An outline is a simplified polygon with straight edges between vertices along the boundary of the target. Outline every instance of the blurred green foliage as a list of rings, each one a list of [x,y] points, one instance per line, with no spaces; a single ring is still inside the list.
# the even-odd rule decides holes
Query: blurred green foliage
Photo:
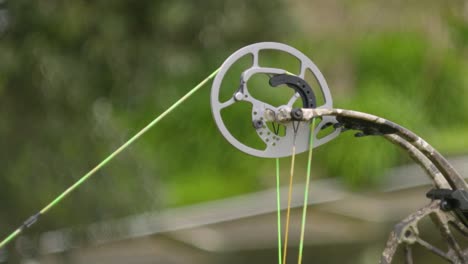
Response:
[[[0,136],[1,140],[0,215],[1,236],[48,202],[181,96],[213,70],[235,49],[250,43],[273,38],[284,31],[283,23],[275,19],[281,9],[278,1],[245,0],[224,2],[212,0],[203,3],[182,1],[59,1],[33,2],[20,0],[7,2],[9,25],[0,42]],[[38,229],[56,228],[66,225],[78,224],[155,209],[165,206],[229,195],[258,188],[254,175],[243,174],[251,166],[238,156],[237,160],[229,160],[235,150],[230,149],[218,133],[211,118],[207,89],[190,101],[93,179],[44,219]],[[263,31],[266,26],[272,26],[272,30]],[[271,11],[258,15],[264,9]]]
[[[341,107],[365,112],[374,113],[394,121],[411,129],[436,146],[445,153],[451,154],[466,152],[468,145],[463,136],[468,127],[468,105],[466,101],[468,97],[468,64],[465,57],[460,56],[460,51],[434,48],[425,37],[414,33],[385,33],[357,42],[353,57],[353,65],[355,65],[356,89],[351,100],[340,100],[335,104]],[[327,158],[321,160],[329,170],[329,175],[342,175],[354,185],[378,183],[383,168],[387,168],[400,160],[401,152],[391,144],[381,143],[382,139],[365,138],[357,140],[341,140],[327,148]],[[355,151],[355,156],[349,153]]]
[[[16,0],[8,2],[9,26],[0,39],[0,166],[0,216],[1,236],[49,201],[171,104],[212,71],[235,50],[250,43],[269,40],[288,43],[314,58],[314,53],[331,55],[341,48],[333,38],[327,42],[309,38],[296,32],[294,23],[285,11],[283,1],[252,0],[187,2],[183,1],[39,1]],[[212,119],[209,103],[209,88],[206,88],[173,114],[52,212],[35,230],[78,224],[172,206],[219,198],[261,189],[273,185],[273,161],[249,157],[230,146],[219,133]],[[450,31],[451,46],[434,45],[427,36],[418,32],[383,32],[352,40],[348,43],[353,79],[352,90],[345,93],[347,97],[334,93],[335,106],[368,112],[393,120],[415,131],[446,153],[457,154],[467,152],[468,140],[462,136],[468,132],[468,99],[467,24],[454,13],[446,11],[444,24]],[[395,147],[377,138],[352,139],[350,132],[316,151],[315,167],[324,175],[339,176],[355,187],[378,183],[384,169],[407,161]],[[334,71],[332,63],[324,65],[324,72]],[[249,125],[239,122],[239,129],[251,129]],[[274,65],[282,62],[272,59]]]

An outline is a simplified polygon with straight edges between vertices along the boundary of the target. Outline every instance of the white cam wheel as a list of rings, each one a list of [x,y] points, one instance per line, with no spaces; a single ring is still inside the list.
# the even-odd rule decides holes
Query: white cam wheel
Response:
[[[295,101],[300,98],[299,93],[297,93],[291,98],[286,98],[284,106],[275,107],[265,102],[260,101],[254,98],[249,92],[247,85],[248,80],[255,74],[266,74],[270,75],[287,74],[287,71],[283,69],[263,67],[259,65],[259,51],[264,50],[275,50],[285,52],[295,57],[300,61],[301,69],[298,77],[304,80],[306,71],[310,70],[317,80],[324,99],[324,103],[314,108],[332,108],[332,98],[327,84],[322,74],[313,62],[301,52],[287,45],[273,42],[263,42],[247,46],[237,51],[228,58],[222,65],[213,82],[211,93],[211,106],[213,115],[216,123],[222,135],[236,148],[250,155],[267,158],[287,157],[291,155],[295,132],[293,122],[285,123],[286,132],[284,136],[278,136],[265,125],[261,123],[265,116],[272,113],[277,113],[281,107],[292,107]],[[221,115],[221,111],[239,101],[245,101],[252,104],[251,117],[245,117],[245,122],[255,130],[260,138],[267,146],[263,149],[258,149],[244,144],[234,137],[227,128]],[[253,65],[242,73],[240,83],[231,84],[239,88],[228,101],[221,102],[219,98],[222,81],[226,73],[233,64],[241,58],[251,53],[253,60]],[[300,153],[308,150],[309,135],[310,131],[308,122],[301,122],[297,128],[295,141],[296,145],[296,153]],[[323,126],[338,123],[334,117],[323,117],[322,121],[318,124],[315,130],[314,141],[314,147],[321,145],[335,138],[340,132],[340,128],[321,138],[317,138],[317,135]]]

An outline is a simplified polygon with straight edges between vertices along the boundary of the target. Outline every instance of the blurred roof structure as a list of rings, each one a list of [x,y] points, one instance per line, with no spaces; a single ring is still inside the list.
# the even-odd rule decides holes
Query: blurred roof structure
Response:
[[[73,237],[74,229],[64,229],[52,231],[42,234],[40,238],[40,250],[44,257],[44,263],[57,263],[53,260],[67,252],[73,252],[75,263],[86,263],[99,261],[99,263],[126,263],[125,258],[140,259],[140,263],[159,263],[156,259],[165,260],[160,263],[186,263],[185,257],[192,256],[190,263],[211,263],[206,255],[242,251],[247,252],[271,250],[277,247],[275,190],[267,190],[261,192],[179,208],[170,209],[159,212],[153,212],[105,222],[101,222],[85,227],[87,237],[80,241]],[[306,236],[306,243],[308,247],[332,245],[349,245],[379,241],[384,241],[393,224],[427,203],[424,193],[430,188],[430,181],[416,165],[409,165],[389,170],[387,177],[388,181],[379,189],[374,192],[358,193],[349,192],[339,181],[332,179],[311,181]],[[298,241],[303,185],[295,185],[294,189],[292,219],[291,243]],[[468,175],[468,157],[461,157],[450,161],[463,175]],[[282,189],[282,197],[286,197],[287,189]],[[174,254],[188,250],[190,254]],[[126,254],[118,255],[123,250]]]

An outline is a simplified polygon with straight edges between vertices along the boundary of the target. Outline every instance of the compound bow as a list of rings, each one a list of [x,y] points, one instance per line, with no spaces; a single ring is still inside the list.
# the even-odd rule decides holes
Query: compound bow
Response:
[[[432,201],[427,205],[413,213],[396,225],[391,233],[381,257],[380,263],[385,264],[393,263],[395,254],[400,246],[404,249],[406,263],[413,263],[412,247],[417,244],[450,263],[468,263],[468,249],[462,248],[455,238],[453,230],[461,233],[465,239],[468,235],[468,187],[465,181],[441,154],[425,141],[409,130],[385,119],[369,114],[350,110],[334,109],[331,94],[325,79],[315,64],[301,52],[287,45],[273,42],[251,44],[235,52],[214,72],[166,111],[155,119],[128,141],[39,212],[28,219],[14,232],[0,243],[0,249],[37,221],[39,216],[43,215],[110,161],[210,80],[214,78],[211,93],[211,106],[214,119],[222,135],[236,148],[250,155],[266,158],[292,157],[290,179],[291,184],[294,171],[294,158],[297,153],[309,151],[308,178],[309,182],[312,149],[331,141],[345,131],[350,130],[357,131],[356,136],[381,136],[405,150],[422,168],[433,182],[434,189],[426,194]],[[222,111],[230,106],[244,102],[251,104],[250,117],[245,117],[254,132],[262,142],[262,147],[251,146],[233,135],[223,118]],[[267,75],[269,79],[269,86],[274,87],[284,85],[294,90],[291,98],[285,98],[284,104],[277,106],[255,98],[249,90],[248,83],[249,79],[256,74]],[[261,66],[258,59],[265,49],[289,54],[300,62],[300,69],[297,74],[291,73],[284,69]],[[226,83],[225,76],[233,65],[246,56],[252,57],[252,64],[241,72],[239,83],[227,83],[228,87],[234,87],[232,95],[228,100],[222,101],[220,96]],[[440,249],[420,237],[418,226],[420,221],[429,217],[437,227],[442,237],[447,243],[447,249]],[[279,264],[286,264],[286,260],[290,204],[288,204],[283,251],[281,238],[280,209],[278,209],[278,238]],[[313,75],[317,84],[313,85],[306,80],[307,70]],[[301,263],[302,255],[303,226],[298,264]],[[323,131],[331,126],[333,130],[324,136]],[[304,203],[303,214],[303,225],[307,207]],[[302,107],[297,107],[297,103],[302,103]],[[280,133],[281,126],[284,131]]]
[[[450,229],[451,225],[464,236],[468,236],[468,195],[466,182],[441,154],[425,141],[409,130],[385,119],[370,114],[333,108],[331,95],[324,77],[312,61],[299,51],[287,45],[269,42],[255,44],[242,48],[229,57],[222,66],[214,81],[211,96],[211,102],[214,118],[221,133],[233,146],[248,154],[260,157],[276,158],[290,156],[306,151],[309,147],[308,134],[312,133],[313,147],[325,144],[347,130],[357,130],[356,136],[381,136],[405,150],[424,170],[436,188],[427,193],[427,197],[432,199],[431,203],[412,214],[396,225],[391,233],[379,263],[385,264],[392,263],[395,253],[400,245],[404,246],[406,263],[413,263],[412,246],[417,244],[451,263],[468,263],[468,249],[461,249]],[[252,105],[251,118],[254,130],[266,146],[261,149],[247,146],[234,137],[226,127],[221,116],[221,110],[242,100]],[[295,95],[283,104],[277,107],[254,98],[248,89],[247,82],[255,73],[270,75],[270,86],[274,87],[283,84],[295,90]],[[235,62],[246,55],[252,56],[253,64],[241,74],[239,87],[228,101],[220,102],[219,97],[222,80],[225,74]],[[259,57],[262,50],[274,50],[287,53],[298,59],[301,67],[297,75],[292,74],[283,69],[263,67],[259,64]],[[444,251],[422,239],[418,229],[419,222],[429,216],[447,243],[448,249]],[[305,73],[309,70],[317,80],[319,94],[315,93],[305,79]],[[278,135],[278,131],[265,124],[271,122],[274,127],[285,126],[285,135]],[[334,130],[326,136],[318,137],[319,132],[329,126],[333,126]],[[302,108],[294,108],[293,104],[298,98],[302,100]],[[315,119],[321,119],[318,124],[310,129],[310,122]],[[323,104],[317,105],[317,96],[323,96]],[[287,243],[287,229],[285,240]]]

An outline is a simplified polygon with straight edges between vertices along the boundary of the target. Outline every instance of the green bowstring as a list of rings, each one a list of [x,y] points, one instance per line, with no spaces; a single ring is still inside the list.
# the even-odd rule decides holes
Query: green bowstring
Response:
[[[277,221],[278,235],[277,233],[278,239],[278,252],[279,264],[281,264],[282,260],[282,249],[281,224],[281,218],[280,191],[280,162],[279,158],[276,158],[276,183],[277,203]]]
[[[303,209],[301,225],[301,229],[300,242],[299,249],[298,264],[302,264],[303,248],[304,236],[307,211],[308,198],[309,186],[310,182],[311,168],[313,148],[313,143],[315,127],[315,119],[313,119],[311,125],[310,135],[309,148],[308,158],[307,169],[306,183],[305,185],[304,198]]]
[[[301,264],[302,260],[303,252],[304,237],[305,233],[305,227],[307,212],[307,205],[309,188],[310,182],[313,147],[313,143],[315,127],[315,119],[313,119],[311,125],[309,144],[308,160],[307,169],[306,181],[304,195],[303,211],[302,215],[301,226],[300,242],[299,249],[298,263]],[[276,177],[277,209],[278,243],[278,252],[279,264],[282,264],[282,255],[281,222],[280,189],[280,167],[279,158],[276,158]]]
[[[158,123],[165,117],[201,88],[217,74],[220,68],[218,68],[186,94],[161,114],[157,117],[121,146],[102,161],[95,167],[82,177],[75,183],[58,196],[38,213],[27,219],[22,226],[17,229],[7,237],[0,243],[0,249],[1,249],[18,236],[26,229],[36,222],[39,216],[43,215],[62,201],[67,196],[76,189],[113,159],[124,150],[134,143],[138,139],[144,134]]]

